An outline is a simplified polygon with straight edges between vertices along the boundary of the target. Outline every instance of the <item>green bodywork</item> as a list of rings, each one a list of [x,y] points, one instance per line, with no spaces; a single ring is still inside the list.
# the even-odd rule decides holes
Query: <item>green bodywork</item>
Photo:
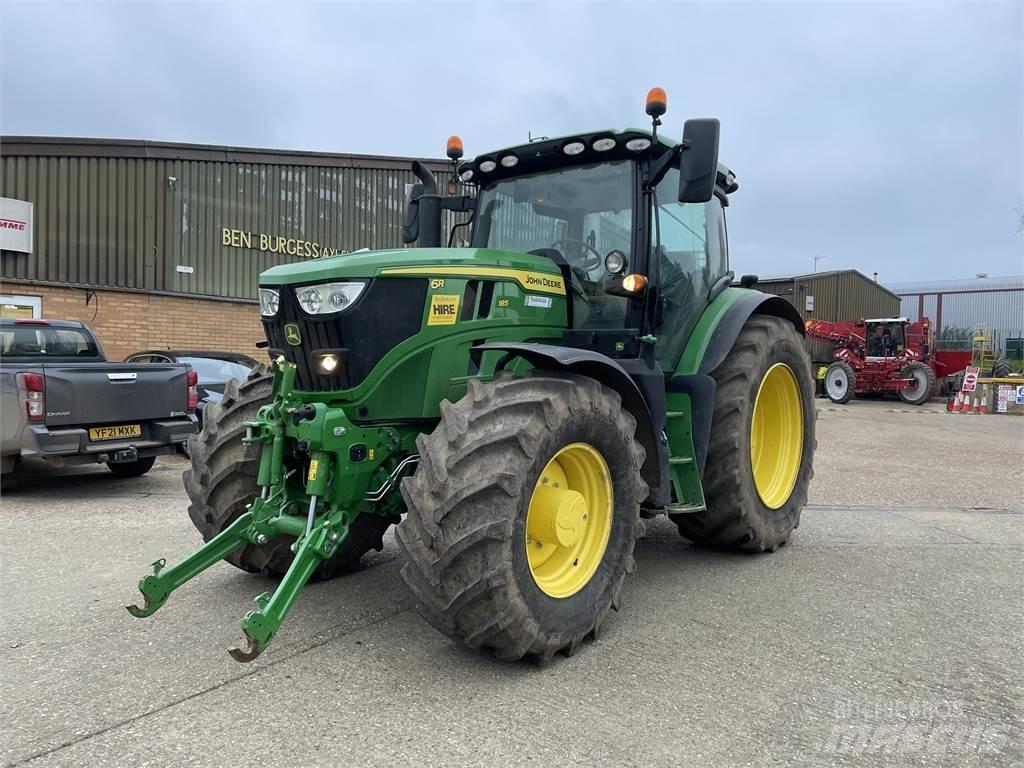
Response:
[[[258,483],[247,511],[189,557],[168,568],[161,559],[138,585],[146,602],[128,609],[136,617],[150,616],[164,604],[173,590],[233,552],[251,544],[262,545],[282,534],[295,537],[293,562],[274,592],[262,594],[242,621],[247,647],[229,649],[237,660],[251,660],[267,647],[317,565],[337,551],[358,515],[396,515],[405,509],[396,485],[416,468],[416,438],[435,429],[445,400],[455,402],[464,396],[469,379],[491,380],[500,361],[519,372],[529,366],[521,359],[509,360],[503,351],[470,352],[482,342],[559,344],[567,327],[568,297],[559,268],[544,256],[475,248],[412,248],[350,254],[273,268],[260,275],[260,285],[283,291],[293,286],[349,279],[377,281],[414,277],[427,281],[420,331],[388,350],[361,382],[340,391],[297,391],[296,365],[279,355],[273,362],[273,399],[247,427],[246,441],[261,446]],[[691,396],[668,392],[666,429],[670,477],[676,500],[666,511],[680,513],[704,509],[704,497],[694,449]],[[674,371],[679,376],[696,373],[713,333],[727,309],[748,292],[727,287],[703,310]],[[472,295],[474,307],[459,306],[454,323],[431,323],[432,298]],[[299,351],[306,343],[297,327],[285,329],[287,342]],[[493,283],[492,291],[467,291],[468,281]],[[295,445],[308,459],[295,464]]]

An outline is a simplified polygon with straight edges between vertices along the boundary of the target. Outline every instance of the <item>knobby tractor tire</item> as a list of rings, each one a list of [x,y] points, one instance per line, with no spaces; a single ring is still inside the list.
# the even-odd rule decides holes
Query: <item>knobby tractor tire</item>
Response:
[[[244,422],[254,420],[259,409],[270,401],[273,376],[265,365],[252,372],[246,381],[232,380],[227,383],[222,401],[206,409],[202,431],[189,439],[191,467],[184,472],[184,484],[190,499],[189,516],[205,541],[209,540],[241,515],[258,494],[257,477],[260,452],[259,446],[242,444],[245,431]],[[352,524],[347,538],[334,556],[320,564],[314,574],[314,578],[327,579],[356,569],[362,555],[372,549],[379,551],[383,548],[382,536],[389,526],[397,521],[397,516],[388,517],[362,513]],[[265,576],[283,576],[294,556],[290,549],[294,537],[281,535],[264,546],[252,544],[228,556],[226,560],[240,569]]]
[[[914,390],[903,389],[899,390],[900,398],[906,403],[912,405],[922,405],[932,397],[937,387],[936,377],[932,368],[924,363],[914,362],[907,365],[901,372],[901,378],[914,378],[918,385]]]
[[[994,363],[992,374],[993,378],[1004,378],[1008,376],[1012,373],[1012,367],[1007,359],[1001,358]]]
[[[856,373],[850,365],[844,362],[836,362],[830,365],[826,373],[825,386],[826,394],[833,403],[844,404],[850,401],[855,396],[856,378]],[[844,375],[847,385],[843,392],[838,391],[837,381],[841,380]],[[833,380],[833,372],[840,374]]]
[[[455,404],[441,402],[441,421],[433,433],[417,438],[420,460],[416,473],[401,484],[409,512],[397,529],[397,540],[406,557],[401,573],[423,617],[444,634],[473,649],[489,650],[500,659],[515,660],[528,656],[543,663],[559,651],[571,656],[586,637],[595,637],[610,608],[617,608],[625,574],[634,570],[633,552],[636,538],[641,534],[640,503],[649,493],[640,473],[645,451],[635,439],[635,419],[621,407],[619,395],[590,378],[538,371],[517,378],[503,373],[490,383],[470,382],[466,396]],[[606,463],[611,479],[610,533],[597,570],[575,593],[555,598],[541,589],[529,566],[526,521],[534,489],[553,456],[564,448],[582,443],[596,449]]]
[[[774,551],[786,542],[798,524],[813,473],[813,456],[816,446],[815,428],[817,412],[814,403],[814,384],[810,370],[810,362],[800,336],[790,322],[775,317],[754,315],[747,322],[726,359],[711,375],[716,380],[717,388],[711,435],[703,479],[707,509],[703,512],[671,516],[682,535],[699,545],[748,552]],[[779,362],[788,367],[794,376],[802,411],[802,447],[794,485],[787,498],[776,509],[765,506],[757,489],[751,459],[751,440],[754,405],[766,373]]]

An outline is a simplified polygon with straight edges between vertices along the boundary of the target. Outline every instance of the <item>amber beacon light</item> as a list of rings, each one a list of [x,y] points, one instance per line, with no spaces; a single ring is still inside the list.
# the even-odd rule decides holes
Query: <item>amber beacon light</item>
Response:
[[[667,108],[667,96],[665,90],[659,87],[654,87],[649,90],[646,100],[645,110],[648,115],[656,118],[666,113]]]
[[[463,156],[464,152],[463,141],[458,135],[453,135],[448,138],[446,146],[446,156],[453,160],[458,160]]]

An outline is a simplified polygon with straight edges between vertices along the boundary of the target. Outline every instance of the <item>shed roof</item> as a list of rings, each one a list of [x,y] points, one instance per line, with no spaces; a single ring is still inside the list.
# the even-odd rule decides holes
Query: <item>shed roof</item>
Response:
[[[759,277],[758,283],[773,283],[788,282],[798,280],[816,279],[835,276],[853,276],[876,286],[880,290],[891,295],[896,298],[899,298],[898,294],[889,288],[873,280],[856,269],[842,269],[781,276],[769,276]]]
[[[966,293],[988,291],[1024,290],[1024,276],[1003,276],[999,277],[972,278],[949,280],[930,280],[892,283],[888,284],[888,288],[900,295],[924,293]]]
[[[447,160],[409,157],[274,149],[127,139],[33,136],[0,136],[0,154],[6,156],[97,157],[157,159],[334,167],[378,168],[392,168],[410,165],[413,160],[419,160],[435,171],[447,170],[450,166]]]

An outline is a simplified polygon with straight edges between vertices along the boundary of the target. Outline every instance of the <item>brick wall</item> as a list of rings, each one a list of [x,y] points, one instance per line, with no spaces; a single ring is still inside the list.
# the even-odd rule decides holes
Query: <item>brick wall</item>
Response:
[[[240,352],[262,361],[267,353],[256,348],[256,342],[265,339],[259,317],[258,305],[187,297],[173,297],[131,292],[98,290],[87,306],[84,290],[20,284],[5,281],[0,286],[0,294],[42,297],[42,318],[82,321],[89,325],[101,343],[109,360],[118,361],[135,352],[146,349],[199,349]]]

